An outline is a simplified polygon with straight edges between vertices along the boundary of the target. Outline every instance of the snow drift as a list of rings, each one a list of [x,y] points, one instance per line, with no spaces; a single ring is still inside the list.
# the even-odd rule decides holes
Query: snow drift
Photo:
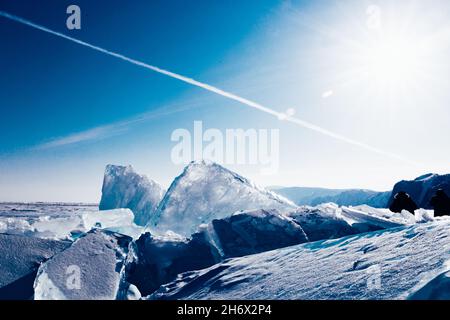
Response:
[[[433,288],[448,288],[447,277],[440,276],[432,282],[428,282],[448,269],[446,262],[449,254],[450,232],[450,220],[441,220],[436,222],[373,232],[331,240],[308,243],[240,258],[231,259],[203,270],[181,274],[171,283],[164,285],[148,298],[153,299],[296,299],[304,300],[378,299],[404,299],[411,297],[428,283]],[[430,297],[439,295],[419,295],[419,297]]]

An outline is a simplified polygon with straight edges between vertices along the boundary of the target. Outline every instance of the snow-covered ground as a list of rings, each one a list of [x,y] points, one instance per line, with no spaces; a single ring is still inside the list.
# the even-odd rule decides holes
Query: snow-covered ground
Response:
[[[173,227],[168,227],[163,236],[143,235],[134,243],[127,258],[128,247],[117,245],[118,238],[109,233],[113,231],[139,238],[144,228],[134,225],[132,212],[126,208],[99,212],[95,207],[63,204],[49,204],[47,210],[44,204],[3,204],[0,219],[0,232],[22,236],[4,235],[4,247],[13,250],[17,243],[30,242],[27,247],[40,246],[64,246],[58,251],[43,254],[39,259],[25,254],[22,258],[12,258],[20,264],[11,268],[7,257],[0,262],[1,270],[11,270],[9,275],[3,273],[1,278],[6,279],[0,289],[3,293],[24,283],[28,295],[32,294],[32,282],[36,274],[37,266],[42,265],[35,283],[35,299],[56,299],[140,298],[141,292],[153,298],[171,299],[175,298],[300,299],[373,299],[404,298],[416,291],[414,298],[446,296],[442,287],[448,285],[446,268],[449,221],[444,218],[433,219],[431,211],[418,210],[415,216],[407,212],[396,214],[386,209],[375,209],[367,206],[341,207],[334,204],[325,204],[315,207],[298,207],[284,213],[276,210],[258,210],[240,211],[201,225],[192,215],[189,224],[198,232],[186,238],[172,232]],[[85,290],[77,295],[65,291],[64,280],[67,275],[61,271],[67,263],[78,261],[90,271]],[[381,289],[367,290],[363,286],[377,271],[381,272]],[[107,272],[110,280],[106,286],[95,285]],[[45,239],[75,239],[75,244],[54,242]],[[422,282],[435,278],[424,289],[418,290]],[[113,260],[123,266],[120,270],[111,266]],[[301,246],[285,247],[307,242]],[[240,256],[244,258],[221,261]],[[162,284],[158,293],[152,294]],[[92,228],[101,228],[89,233]]]
[[[349,207],[328,203],[313,207],[296,205],[275,193],[259,187],[249,180],[214,163],[198,161],[188,165],[162,198],[162,189],[147,178],[134,172],[130,167],[107,166],[103,191],[103,209],[109,207],[118,209],[101,211],[94,205],[54,203],[0,203],[0,298],[37,299],[139,299],[143,294],[150,299],[440,299],[450,299],[450,217],[433,218],[433,211],[420,209],[413,214],[406,211],[397,213],[364,205]],[[149,221],[145,227],[136,225],[137,220],[140,224]],[[81,286],[75,292],[70,286]]]
[[[272,210],[262,210],[239,212],[220,219],[213,219],[209,224],[199,225],[197,235],[191,240],[169,233],[148,243],[142,237],[140,252],[138,242],[128,257],[126,255],[131,238],[125,242],[113,234],[99,230],[83,235],[95,226],[126,233],[135,233],[136,240],[142,229],[133,224],[133,215],[130,210],[123,209],[100,212],[91,207],[73,208],[68,205],[50,204],[48,211],[43,204],[10,204],[2,206],[3,213],[0,217],[0,224],[5,232],[23,235],[3,235],[1,267],[1,294],[14,296],[12,289],[20,291],[18,297],[27,297],[33,293],[32,285],[38,266],[42,264],[35,282],[35,299],[57,299],[140,298],[140,292],[134,285],[128,286],[129,279],[153,299],[358,299],[449,298],[449,269],[450,220],[446,218],[433,219],[431,211],[418,210],[415,216],[406,212],[395,214],[386,209],[375,209],[367,206],[351,207],[339,207],[333,204],[326,204],[316,207],[299,207],[285,214]],[[65,273],[61,271],[67,263],[80,264],[89,270],[90,276],[84,275],[86,283],[85,290],[77,295],[65,290]],[[54,242],[44,239],[78,239],[72,245],[68,242]],[[140,253],[139,269],[128,269]],[[98,285],[105,278],[109,279],[105,286]],[[320,240],[289,247],[292,244]],[[155,293],[151,294],[160,284],[164,285]],[[156,277],[154,283],[144,280]],[[224,259],[244,255],[242,258]],[[203,263],[192,264],[194,260]]]
[[[3,202],[5,203],[0,202],[0,217],[4,217],[39,216],[44,215],[67,214],[74,214],[82,212],[90,211],[94,211],[98,210],[98,204],[68,203],[63,203],[35,202],[37,203]]]
[[[435,288],[448,288],[448,279],[445,275],[449,268],[450,220],[444,219],[435,222],[366,233],[338,239],[309,243],[229,260],[200,271],[184,273],[178,276],[177,280],[161,287],[150,299],[399,299],[412,298],[423,287],[429,297],[434,296],[428,292],[433,291],[435,297],[443,292],[436,292]],[[441,284],[446,281],[446,286]],[[434,283],[429,282],[434,279]]]

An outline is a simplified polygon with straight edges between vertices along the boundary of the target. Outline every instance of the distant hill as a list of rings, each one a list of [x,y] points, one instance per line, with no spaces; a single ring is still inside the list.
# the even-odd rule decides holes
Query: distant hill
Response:
[[[413,180],[404,180],[396,183],[392,191],[383,192],[361,189],[334,189],[301,187],[291,187],[287,188],[278,186],[269,188],[299,205],[304,205],[315,206],[323,203],[332,202],[342,206],[355,206],[365,204],[377,208],[386,208],[392,203],[394,195],[401,191],[408,193],[420,208],[432,209],[429,202],[438,189],[443,189],[450,197],[450,174],[442,175],[429,173],[421,176]]]
[[[269,189],[289,199],[297,204],[304,205],[312,205],[312,203],[315,199],[327,196],[334,196],[342,192],[344,190],[330,189],[321,188],[299,187],[288,187],[286,188],[278,186],[276,187],[270,187]]]
[[[277,193],[289,199],[299,205],[304,205],[315,206],[319,204],[330,202],[346,206],[355,206],[365,204],[377,208],[386,208],[388,205],[391,192],[379,192],[370,190],[358,189],[332,189],[320,188],[298,187],[283,188],[281,187],[270,188]]]

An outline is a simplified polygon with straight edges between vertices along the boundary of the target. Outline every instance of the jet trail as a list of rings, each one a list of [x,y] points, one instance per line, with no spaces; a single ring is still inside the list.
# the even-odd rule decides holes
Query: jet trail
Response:
[[[238,102],[247,106],[261,111],[276,117],[281,120],[290,122],[304,128],[311,130],[340,141],[386,156],[412,164],[416,163],[399,155],[394,154],[344,136],[330,131],[326,129],[311,123],[276,111],[251,100],[239,96],[216,87],[196,80],[146,63],[133,59],[123,55],[100,47],[66,35],[35,23],[25,19],[0,10],[0,16],[62,38],[69,40],[73,42],[92,49],[150,70],[187,83]]]

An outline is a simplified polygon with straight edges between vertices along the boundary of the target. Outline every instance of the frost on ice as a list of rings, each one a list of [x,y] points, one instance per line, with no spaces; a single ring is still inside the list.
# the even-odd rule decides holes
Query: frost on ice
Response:
[[[215,163],[204,161],[196,161],[187,166],[181,175],[175,179],[160,204],[155,216],[148,225],[149,231],[163,233],[169,230],[187,237],[196,231],[198,226],[216,219],[222,218],[241,210],[268,209],[277,209],[283,212],[294,208],[297,206],[283,197],[259,187],[247,179]]]
[[[122,269],[128,253],[128,247],[132,238],[107,231],[93,230],[75,241],[69,248],[54,256],[40,267],[34,284],[35,300],[109,300],[123,297],[129,288],[122,278]]]
[[[155,299],[296,299],[302,300],[317,299],[323,300],[360,299],[402,299],[418,297],[445,297],[443,291],[448,289],[448,280],[446,263],[449,254],[450,232],[450,220],[442,220],[431,223],[371,232],[332,240],[314,242],[244,257],[231,259],[203,270],[181,274],[171,283],[164,285],[148,298]]]
[[[215,247],[223,258],[235,257],[253,254],[293,245],[301,243],[308,242],[308,238],[301,226],[288,217],[275,210],[257,210],[236,213],[228,217],[221,219],[216,219],[206,226],[202,227],[200,233]]]
[[[449,264],[450,218],[434,216],[433,211],[420,209],[413,214],[406,211],[394,213],[387,209],[376,209],[366,205],[342,207],[332,203],[299,207],[281,196],[258,187],[248,180],[214,163],[199,161],[190,163],[174,181],[164,197],[161,186],[133,172],[131,167],[108,166],[105,173],[101,208],[126,207],[133,209],[96,210],[95,206],[60,204],[0,204],[0,299],[8,298],[27,299],[33,297],[33,281],[35,299],[139,299],[143,296],[152,299],[440,299],[449,299]]]
[[[351,224],[361,232],[366,232],[374,230],[394,228],[407,225],[411,225],[415,223],[415,216],[406,211],[399,213],[392,212],[388,209],[377,209],[364,205],[360,206],[354,207],[343,207],[340,209],[345,220]]]
[[[149,232],[141,236],[136,242],[134,248],[134,258],[127,265],[127,281],[137,286],[143,295],[148,295],[165,283],[174,280],[177,275],[183,272],[202,269],[212,265],[227,258],[253,254],[297,244],[309,241],[301,227],[292,220],[276,211],[257,210],[257,211],[240,212],[223,219],[216,219],[200,228],[200,232],[196,233],[189,239],[153,237]]]
[[[27,300],[33,297],[33,284],[39,265],[52,257],[69,246],[71,242],[65,241],[56,241],[16,235],[0,234],[0,300],[9,299],[15,299]]]
[[[416,291],[411,294],[408,298],[410,300],[450,300],[450,273],[448,270],[441,273],[426,283]]]
[[[339,238],[358,233],[360,232],[344,219],[337,206],[333,204],[327,204],[325,205],[321,205],[317,207],[302,207],[288,214],[293,220],[301,226],[308,237],[310,241]]]
[[[329,203],[313,207],[304,206],[286,214],[290,217],[302,227],[310,241],[339,238],[350,235],[380,230],[400,227],[431,221],[433,221],[432,213],[428,210],[417,210],[415,216],[405,210],[401,213],[394,213],[386,209],[378,209],[363,205],[355,207],[340,207],[333,203]]]
[[[125,166],[107,165],[105,171],[102,190],[102,195],[99,207],[100,210],[106,210],[120,208],[126,208],[131,209],[135,216],[133,221],[138,225],[145,226],[154,213],[165,192],[161,185],[145,176],[136,173],[131,166]]]
[[[163,284],[173,280],[177,274],[187,271],[201,269],[212,265],[220,261],[217,254],[211,249],[210,244],[201,237],[194,235],[191,240],[176,238],[167,238],[153,237],[149,232],[141,236],[135,243],[133,247],[133,253],[126,266],[126,281],[136,286],[143,295],[147,295],[153,292]]]
[[[37,214],[33,213],[14,215],[0,216],[0,232],[6,232],[10,234],[18,234],[42,238],[53,239],[74,239],[93,228],[102,228],[132,236],[137,238],[141,233],[143,228],[138,226],[133,223],[134,215],[129,209],[119,209],[103,211],[96,211],[92,208],[84,210],[79,210],[72,212],[55,212],[41,213]]]

